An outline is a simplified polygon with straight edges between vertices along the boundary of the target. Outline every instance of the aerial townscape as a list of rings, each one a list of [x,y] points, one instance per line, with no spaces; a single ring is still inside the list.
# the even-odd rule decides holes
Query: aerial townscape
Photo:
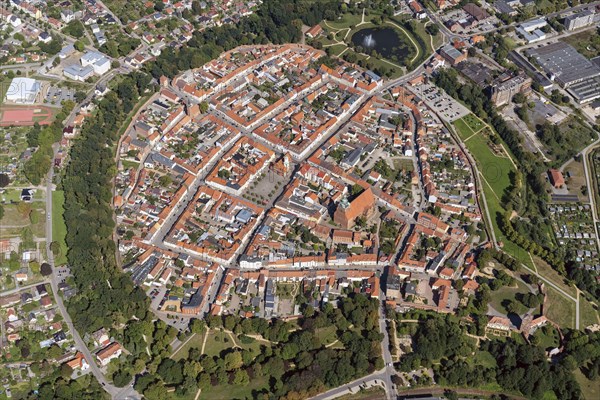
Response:
[[[586,0],[1,0],[0,15],[0,399],[228,400],[533,399],[600,399],[600,1]]]

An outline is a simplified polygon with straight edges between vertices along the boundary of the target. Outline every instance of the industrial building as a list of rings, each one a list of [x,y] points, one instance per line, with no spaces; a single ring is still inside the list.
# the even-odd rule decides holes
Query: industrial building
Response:
[[[6,92],[6,101],[21,104],[34,104],[41,89],[41,83],[32,78],[15,77],[12,81]]]
[[[527,54],[534,58],[551,80],[555,81],[565,88],[578,83],[600,75],[600,68],[582,55],[574,48],[568,44],[561,42],[556,42],[542,47],[527,50]]]

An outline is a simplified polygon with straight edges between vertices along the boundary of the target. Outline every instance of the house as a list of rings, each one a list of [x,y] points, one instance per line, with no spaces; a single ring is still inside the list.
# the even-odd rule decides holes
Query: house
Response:
[[[554,188],[560,188],[564,186],[565,185],[565,181],[562,173],[559,171],[555,169],[548,169],[548,174],[550,181]]]
[[[122,353],[122,347],[118,342],[113,342],[101,350],[96,353],[96,357],[101,366],[105,366],[109,364],[113,360],[119,358]]]
[[[61,19],[64,23],[68,23],[74,20],[75,16],[72,10],[62,10],[61,13]]]
[[[39,34],[38,40],[46,44],[52,41],[52,36],[47,32],[43,32]]]
[[[323,30],[321,26],[317,24],[311,28],[306,32],[306,36],[312,39],[316,38],[317,37],[322,34]]]
[[[86,371],[89,367],[89,365],[85,359],[82,353],[78,352],[77,352],[74,358],[67,362],[66,364],[73,370],[81,370]]]
[[[105,346],[109,344],[110,343],[110,339],[107,332],[105,328],[103,328],[99,330],[92,333],[92,337],[94,341],[95,346]]]
[[[31,202],[33,200],[34,190],[32,189],[22,189],[21,196],[20,194],[21,201],[27,202]]]

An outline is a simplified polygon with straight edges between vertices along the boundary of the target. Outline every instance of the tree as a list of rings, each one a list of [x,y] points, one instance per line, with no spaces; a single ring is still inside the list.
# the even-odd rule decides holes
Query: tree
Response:
[[[124,387],[131,381],[132,377],[131,373],[128,370],[120,369],[113,374],[113,382],[116,387]]]
[[[238,385],[245,385],[249,383],[249,378],[248,374],[244,369],[240,369],[235,372],[235,373],[233,381],[233,384]]]
[[[10,184],[10,179],[8,175],[3,173],[1,173],[0,176],[0,188],[3,188]]]
[[[204,114],[208,111],[209,106],[208,102],[204,101],[199,104],[199,108],[201,113]]]
[[[229,371],[240,368],[243,364],[242,359],[241,352],[237,351],[233,351],[228,353],[227,353],[224,358],[225,368],[228,372]]]
[[[40,268],[40,273],[41,271],[42,276],[48,276],[52,275],[52,267],[47,263],[43,263]]]
[[[50,249],[55,257],[59,255],[60,255],[61,249],[61,248],[60,244],[56,241],[52,241],[50,244]]]
[[[79,40],[76,40],[73,45],[76,50],[80,52],[83,52],[85,50],[85,46],[83,42]]]

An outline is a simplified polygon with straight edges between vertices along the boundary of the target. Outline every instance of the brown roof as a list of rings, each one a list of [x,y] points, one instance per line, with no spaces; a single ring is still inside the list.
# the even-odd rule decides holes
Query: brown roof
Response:
[[[480,7],[475,4],[471,3],[467,3],[463,8],[463,10],[469,14],[478,21],[484,20],[485,19],[489,17],[489,14],[484,10]]]
[[[375,205],[375,198],[372,191],[370,187],[365,190],[357,197],[351,202],[349,206],[345,211],[348,220],[352,220],[363,214],[367,210]]]

